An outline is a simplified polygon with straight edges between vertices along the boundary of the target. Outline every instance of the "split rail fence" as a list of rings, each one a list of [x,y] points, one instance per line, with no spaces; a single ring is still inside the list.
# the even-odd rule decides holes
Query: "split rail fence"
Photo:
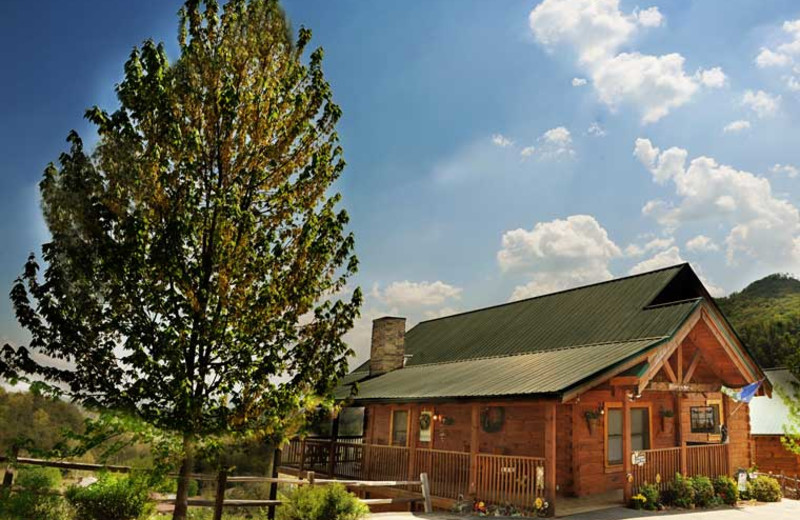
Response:
[[[432,512],[431,496],[428,475],[423,471],[417,480],[359,480],[317,479],[314,471],[308,471],[303,478],[256,477],[252,476],[230,476],[227,471],[220,471],[217,475],[195,474],[190,475],[191,480],[216,482],[216,495],[214,499],[191,497],[187,500],[189,506],[214,508],[214,520],[221,520],[224,507],[256,507],[269,509],[269,518],[274,518],[275,507],[282,505],[284,501],[276,499],[263,500],[249,499],[225,499],[225,491],[229,483],[271,483],[273,488],[270,496],[275,497],[278,484],[297,486],[302,485],[321,485],[338,483],[347,487],[359,489],[374,487],[402,487],[408,489],[419,488],[421,498],[407,497],[368,499],[358,499],[367,506],[422,502],[426,513]],[[129,466],[102,465],[65,461],[55,461],[18,457],[14,459],[0,456],[0,462],[8,463],[3,480],[2,487],[17,490],[13,485],[15,465],[32,465],[72,470],[93,472],[104,471],[124,473],[132,472]],[[155,502],[175,504],[175,498],[152,497]]]

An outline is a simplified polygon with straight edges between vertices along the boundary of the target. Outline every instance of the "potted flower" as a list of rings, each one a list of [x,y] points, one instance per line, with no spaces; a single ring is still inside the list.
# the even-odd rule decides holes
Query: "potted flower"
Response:
[[[661,408],[660,413],[662,421],[662,431],[667,431],[667,424],[672,425],[672,421],[674,416],[674,411],[670,409]]]
[[[631,505],[633,509],[640,510],[644,508],[644,505],[647,501],[646,497],[640,493],[631,497]]]
[[[590,434],[592,436],[597,425],[601,414],[597,411],[593,410],[585,411],[585,416]]]
[[[533,509],[537,517],[543,517],[547,516],[548,511],[549,507],[549,503],[545,500],[540,497],[538,497],[534,500]]]

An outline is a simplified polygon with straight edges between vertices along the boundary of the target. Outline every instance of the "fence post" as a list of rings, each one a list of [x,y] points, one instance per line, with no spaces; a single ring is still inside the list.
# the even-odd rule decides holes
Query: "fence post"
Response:
[[[19,454],[19,446],[13,446],[11,457],[6,467],[3,479],[2,486],[3,489],[9,489],[12,487],[14,478],[14,469],[13,465],[16,461]]]
[[[307,479],[309,483],[309,485],[313,486],[315,483],[315,472],[313,471],[308,471],[307,474]]]
[[[786,486],[785,475],[783,470],[781,470],[780,473],[781,487],[782,495],[785,496],[786,494]]]
[[[227,479],[227,469],[223,469],[219,471],[217,479],[217,485],[215,501],[213,520],[221,520],[223,510],[225,494],[225,490]]]
[[[278,478],[279,474],[279,467],[281,463],[281,456],[282,452],[280,448],[275,448],[273,456],[272,473],[271,471],[272,478]],[[273,481],[270,486],[269,500],[274,501],[277,499],[278,483]],[[268,507],[268,520],[275,520],[276,506],[273,504]]]
[[[306,442],[304,437],[302,440],[301,438],[300,451],[299,472],[301,475],[304,470],[305,463],[306,447]]]
[[[421,491],[423,496],[424,502],[424,513],[432,513],[432,505],[429,486],[429,479],[427,473],[420,473]]]

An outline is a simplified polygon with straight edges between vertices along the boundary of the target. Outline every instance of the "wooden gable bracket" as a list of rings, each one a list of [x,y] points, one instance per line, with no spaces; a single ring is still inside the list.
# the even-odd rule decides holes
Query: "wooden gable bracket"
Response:
[[[654,352],[650,360],[650,367],[644,375],[640,378],[637,388],[638,393],[641,394],[651,381],[654,376],[663,368],[672,382],[671,384],[677,384],[682,383],[683,376],[682,371],[682,349],[680,348],[684,340],[701,318],[701,313],[698,308],[692,315],[675,334],[671,340]],[[677,352],[678,362],[678,376],[674,373],[669,361],[673,354]]]
[[[686,383],[690,382],[702,356],[701,352],[699,348],[697,348],[694,353],[683,379],[682,383]]]

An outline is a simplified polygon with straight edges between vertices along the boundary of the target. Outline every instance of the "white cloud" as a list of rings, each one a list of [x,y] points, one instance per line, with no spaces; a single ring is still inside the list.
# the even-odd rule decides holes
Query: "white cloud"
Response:
[[[770,171],[776,174],[784,174],[790,178],[796,178],[800,174],[800,170],[796,167],[792,165],[784,164],[778,164],[773,165]]]
[[[513,145],[513,141],[509,139],[501,134],[494,134],[492,137],[492,143],[502,148],[508,147]]]
[[[385,289],[381,290],[377,285],[373,287],[372,295],[387,305],[400,307],[440,305],[449,299],[459,299],[462,289],[440,281],[430,282],[414,282],[406,280],[389,284]]]
[[[742,131],[751,128],[751,123],[746,120],[737,120],[729,123],[723,128],[723,133],[734,133]]]
[[[692,159],[686,168],[687,151],[679,148],[671,148],[662,152],[646,139],[637,139],[634,153],[660,184],[673,183],[677,199],[675,203],[660,200],[647,202],[642,213],[653,216],[669,230],[686,224],[710,221],[729,230],[725,240],[728,262],[735,263],[747,258],[775,269],[796,270],[800,264],[800,212],[793,204],[774,195],[769,181],[765,178],[718,163],[712,158],[702,156]]]
[[[651,7],[637,12],[636,14],[636,18],[641,25],[645,27],[657,27],[662,25],[664,18],[657,7]]]
[[[787,55],[775,52],[767,48],[762,48],[755,60],[755,62],[759,68],[776,67],[780,67],[785,66],[791,63],[791,58]]]
[[[587,84],[587,79],[583,78],[576,77],[572,79],[571,83],[573,87],[578,87],[583,86]]]
[[[535,152],[536,148],[533,146],[528,146],[523,148],[520,152],[520,155],[525,158],[532,156]]]
[[[698,235],[691,239],[686,242],[686,247],[689,251],[700,252],[705,252],[718,251],[719,247],[712,239],[704,235]]]
[[[675,241],[673,237],[665,237],[661,238],[654,238],[642,246],[635,244],[628,245],[625,249],[625,255],[631,257],[636,257],[652,251],[665,249],[673,245]]]
[[[609,239],[608,234],[591,215],[574,215],[567,218],[537,223],[531,230],[519,229],[508,231],[503,235],[501,248],[497,255],[498,264],[503,272],[518,272],[529,278],[529,282],[514,289],[511,299],[518,299],[612,278],[608,265],[610,260],[621,255],[619,247]]]
[[[538,139],[541,144],[540,150],[542,157],[549,158],[556,158],[566,156],[574,156],[574,151],[572,147],[572,137],[570,131],[562,126],[549,129]]]
[[[607,135],[607,133],[603,127],[597,122],[592,122],[587,130],[588,134],[598,137],[603,137]]]
[[[773,95],[761,90],[755,91],[747,90],[744,94],[741,101],[743,105],[753,111],[759,117],[763,118],[772,116],[776,114],[781,101],[781,95]]]
[[[673,246],[668,249],[659,252],[650,258],[636,264],[630,269],[629,274],[637,274],[675,265],[686,261],[680,256],[679,248],[677,246]]]
[[[698,84],[695,79],[687,75],[683,69],[684,59],[680,54],[674,53],[661,56],[645,55],[637,52],[620,54],[606,61],[593,75],[593,81],[600,99],[614,110],[623,103],[631,103],[639,107],[644,124],[657,121],[668,114],[670,110],[688,102],[698,89]]]
[[[663,17],[658,8],[652,7],[626,14],[621,11],[618,0],[544,0],[532,10],[529,16],[529,25],[537,41],[548,49],[564,45],[574,50],[580,64],[591,78],[599,98],[613,110],[624,104],[634,105],[641,114],[643,123],[651,123],[667,115],[669,111],[688,102],[700,86],[719,87],[725,83],[725,75],[719,67],[702,71],[693,77],[684,73],[684,57],[676,53],[659,56],[642,54],[636,51],[619,53],[622,47],[629,44],[639,28],[650,28],[662,25]]]
[[[696,75],[701,84],[709,88],[723,88],[727,83],[727,77],[720,67],[712,67],[714,68],[701,70]]]
[[[460,311],[453,307],[446,307],[448,306],[433,310],[425,311],[424,316],[426,320],[435,319],[452,315],[456,314]]]

